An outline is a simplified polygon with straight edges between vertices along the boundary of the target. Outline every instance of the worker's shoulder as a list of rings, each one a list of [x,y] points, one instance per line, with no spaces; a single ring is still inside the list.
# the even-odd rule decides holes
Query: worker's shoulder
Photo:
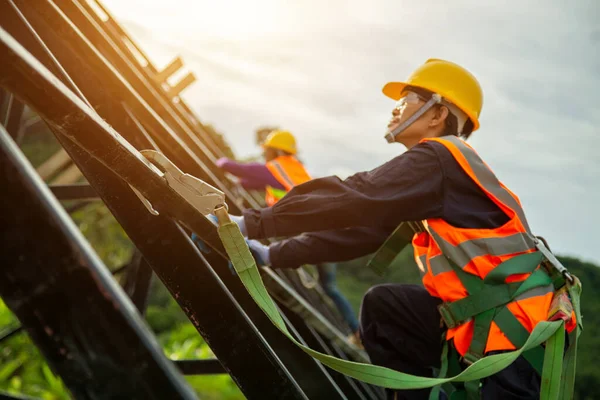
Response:
[[[438,141],[432,140],[421,142],[409,150],[404,154],[412,153],[412,157],[416,157],[419,159],[428,160],[435,159],[443,166],[454,160],[452,154],[448,148],[442,143]]]
[[[443,144],[436,141],[423,141],[414,146],[401,155],[397,157],[398,162],[412,162],[421,164],[422,163],[430,163],[438,161],[446,155],[450,153]]]
[[[418,169],[424,172],[430,173],[434,173],[436,170],[443,174],[444,170],[455,167],[456,162],[449,149],[442,143],[438,141],[422,141],[404,153],[393,159],[388,162],[388,167],[402,167],[402,170],[411,169]]]
[[[429,142],[421,142],[405,152],[393,158],[369,173],[371,175],[399,175],[406,176],[410,174],[418,175],[427,171],[431,172],[435,169],[438,169],[440,165],[439,155],[435,145],[432,146]]]

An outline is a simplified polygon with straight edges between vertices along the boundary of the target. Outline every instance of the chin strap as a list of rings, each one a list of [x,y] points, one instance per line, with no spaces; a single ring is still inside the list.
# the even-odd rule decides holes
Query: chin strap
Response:
[[[412,124],[433,106],[442,102],[442,97],[438,94],[433,94],[431,98],[420,108],[410,117],[404,122],[392,131],[388,133],[384,136],[388,143],[394,143],[397,136]]]

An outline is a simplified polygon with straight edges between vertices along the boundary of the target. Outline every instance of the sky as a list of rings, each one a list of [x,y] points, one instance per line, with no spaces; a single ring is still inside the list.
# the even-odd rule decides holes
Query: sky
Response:
[[[102,2],[160,69],[177,56],[182,56],[187,70],[194,72],[198,80],[183,92],[182,96],[204,123],[210,123],[225,136],[239,158],[261,153],[254,143],[254,129],[261,125],[278,125],[296,134],[301,158],[314,176],[338,175],[343,178],[356,172],[372,169],[405,151],[401,145],[388,145],[383,138],[394,103],[381,94],[381,87],[388,81],[404,79],[428,58],[448,59],[466,67],[479,79],[484,93],[484,105],[480,120],[482,126],[469,141],[502,181],[519,196],[535,234],[545,236],[554,251],[600,263],[600,171],[600,114],[597,110],[600,90],[600,1],[512,0],[486,3],[480,0],[410,0],[330,0],[326,1],[235,0],[231,1],[179,0],[106,0]]]

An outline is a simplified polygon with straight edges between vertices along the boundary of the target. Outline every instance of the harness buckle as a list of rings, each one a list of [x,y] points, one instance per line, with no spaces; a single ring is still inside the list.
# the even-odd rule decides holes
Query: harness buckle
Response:
[[[447,328],[450,329],[457,327],[463,322],[458,320],[451,311],[449,307],[449,303],[445,302],[438,306],[438,310]]]
[[[569,272],[547,247],[544,240],[540,240],[540,238],[534,237],[533,239],[536,247],[553,267],[570,283],[573,284],[574,282],[574,278]]]
[[[568,294],[567,286],[566,285],[554,293],[548,314],[548,321],[562,320],[566,323],[570,321],[572,317],[573,306]]]
[[[184,173],[170,160],[163,154],[153,150],[143,150],[139,152],[156,167],[154,172],[161,174],[169,186],[182,197],[199,212],[205,216],[213,213],[215,209],[222,206],[227,209],[224,193],[218,189],[199,179],[191,175]],[[138,191],[132,187],[139,198],[149,211],[154,215],[158,215],[158,212],[153,208],[151,203]]]
[[[462,361],[466,364],[470,366],[471,365],[483,358],[483,354],[477,354],[469,350],[462,358]]]

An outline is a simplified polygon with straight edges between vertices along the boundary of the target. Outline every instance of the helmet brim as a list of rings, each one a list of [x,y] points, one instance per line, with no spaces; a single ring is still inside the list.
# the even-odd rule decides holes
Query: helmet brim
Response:
[[[382,92],[388,97],[394,100],[399,100],[405,87],[409,85],[408,84],[404,82],[389,82],[383,87]]]

